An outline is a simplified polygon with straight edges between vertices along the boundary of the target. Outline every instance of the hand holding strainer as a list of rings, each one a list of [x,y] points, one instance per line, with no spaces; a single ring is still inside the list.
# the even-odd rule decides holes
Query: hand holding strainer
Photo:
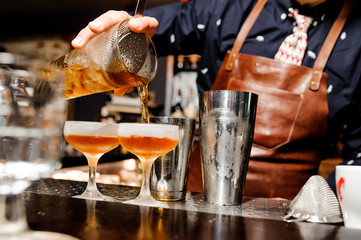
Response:
[[[149,35],[144,33],[136,33],[130,30],[127,19],[119,24],[93,38],[81,49],[75,49],[52,63],[65,69],[66,75],[65,97],[71,98],[131,86],[135,86],[139,85],[139,81],[146,85],[155,77],[157,69],[157,54],[153,43]],[[146,0],[138,0],[135,17],[142,16],[146,5]]]

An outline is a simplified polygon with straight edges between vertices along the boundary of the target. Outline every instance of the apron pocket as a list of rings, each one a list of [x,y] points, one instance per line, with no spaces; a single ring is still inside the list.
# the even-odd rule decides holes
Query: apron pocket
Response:
[[[270,88],[254,84],[256,83],[249,84],[245,81],[238,80],[233,78],[229,81],[227,89],[240,91],[251,92],[258,94],[258,101],[254,136],[253,143],[259,147],[266,148],[270,150],[274,149],[286,144],[290,141],[303,101],[303,95],[287,91],[274,88]]]

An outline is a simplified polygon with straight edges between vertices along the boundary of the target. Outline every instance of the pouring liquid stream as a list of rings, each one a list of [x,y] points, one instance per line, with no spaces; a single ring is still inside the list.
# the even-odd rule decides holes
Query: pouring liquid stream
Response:
[[[137,88],[139,96],[141,109],[141,122],[144,123],[149,123],[149,118],[148,99],[148,85],[149,81],[143,81],[145,80],[137,76],[134,76],[137,82]]]

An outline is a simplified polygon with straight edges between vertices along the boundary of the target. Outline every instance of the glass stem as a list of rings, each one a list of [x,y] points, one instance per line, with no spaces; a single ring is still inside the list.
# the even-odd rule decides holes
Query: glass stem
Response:
[[[144,160],[142,161],[143,171],[143,178],[141,190],[141,195],[144,196],[151,196],[150,189],[150,178],[151,168],[154,161],[148,160]]]
[[[87,155],[86,157],[88,162],[89,172],[88,170],[89,175],[88,186],[87,184],[87,189],[91,191],[98,191],[96,184],[96,173],[97,163],[99,159],[99,157],[95,157],[91,155]]]

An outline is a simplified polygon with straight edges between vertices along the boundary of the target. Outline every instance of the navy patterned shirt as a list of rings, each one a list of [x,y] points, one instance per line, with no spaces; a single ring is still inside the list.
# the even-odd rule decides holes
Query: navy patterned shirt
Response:
[[[192,0],[187,4],[178,2],[166,5],[146,11],[145,15],[156,17],[159,22],[159,27],[153,39],[159,56],[196,53],[202,56],[200,61],[197,80],[199,91],[205,91],[210,89],[227,51],[231,49],[237,35],[242,25],[255,4],[257,0]],[[336,145],[341,136],[344,145],[342,157],[346,160],[361,160],[361,154],[361,13],[361,4],[359,0],[354,0],[354,5],[347,21],[343,29],[325,68],[328,75],[328,94],[329,114],[327,148],[326,154],[335,154]],[[273,58],[285,37],[291,34],[295,23],[294,19],[288,16],[289,7],[298,8],[301,14],[313,17],[315,21],[308,30],[308,44],[302,65],[312,68],[318,53],[332,24],[343,4],[343,0],[329,0],[312,9],[306,9],[294,4],[289,0],[268,0],[265,6],[250,32],[240,52],[266,57]]]

